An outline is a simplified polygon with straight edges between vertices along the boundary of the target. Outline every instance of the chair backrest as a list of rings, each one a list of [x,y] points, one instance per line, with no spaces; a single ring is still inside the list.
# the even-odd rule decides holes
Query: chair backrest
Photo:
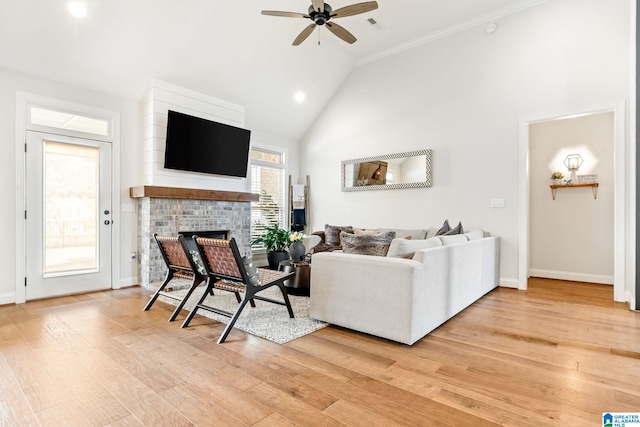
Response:
[[[197,272],[197,268],[194,263],[193,259],[188,254],[188,250],[183,236],[161,236],[154,232],[154,238],[159,248],[165,262],[170,269],[184,271],[192,273]]]
[[[235,239],[226,240],[222,239],[205,238],[193,236],[204,264],[208,275],[219,278],[248,283],[248,278]]]

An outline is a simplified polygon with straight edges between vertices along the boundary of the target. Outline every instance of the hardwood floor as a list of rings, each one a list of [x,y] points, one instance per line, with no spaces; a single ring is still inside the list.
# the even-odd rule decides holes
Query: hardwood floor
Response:
[[[183,314],[175,323],[166,322],[174,306],[158,303],[148,312],[141,311],[150,292],[137,288],[86,294],[0,307],[0,426],[159,426],[163,425],[268,426],[474,426],[497,425],[526,426],[601,426],[602,411],[640,412],[640,313],[629,311],[626,305],[612,302],[611,286],[533,279],[527,292],[500,287],[411,347],[331,326],[281,346],[234,329],[225,344],[215,344],[223,325],[198,316],[188,329],[179,329]]]

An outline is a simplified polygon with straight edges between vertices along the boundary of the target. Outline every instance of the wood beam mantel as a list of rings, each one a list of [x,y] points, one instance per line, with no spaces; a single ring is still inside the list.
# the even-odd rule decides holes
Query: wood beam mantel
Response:
[[[259,201],[259,194],[240,192],[183,188],[152,186],[139,186],[135,187],[130,187],[130,198],[146,198],[183,199],[200,200],[223,201],[248,202]]]

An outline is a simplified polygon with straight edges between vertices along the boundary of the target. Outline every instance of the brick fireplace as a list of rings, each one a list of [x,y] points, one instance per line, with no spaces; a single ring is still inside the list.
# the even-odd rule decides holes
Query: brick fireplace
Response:
[[[242,255],[250,255],[250,230],[251,222],[250,201],[258,201],[258,194],[236,192],[167,187],[141,186],[130,188],[130,197],[138,199],[138,232],[140,259],[139,269],[140,285],[148,289],[155,289],[164,278],[166,273],[164,262],[153,238],[154,233],[165,235],[176,235],[180,231],[230,230],[230,236],[235,238]]]

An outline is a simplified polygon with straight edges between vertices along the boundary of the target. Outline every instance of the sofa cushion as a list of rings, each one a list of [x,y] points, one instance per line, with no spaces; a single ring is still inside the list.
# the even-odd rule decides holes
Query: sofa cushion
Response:
[[[428,239],[436,236],[438,231],[438,229],[433,227],[431,227],[427,229],[427,233],[426,234],[425,239]]]
[[[438,246],[442,246],[442,242],[438,237],[427,239],[423,239],[411,240],[400,238],[393,239],[387,253],[387,257],[413,258],[416,251]]]
[[[442,235],[437,237],[441,240],[443,246],[446,245],[458,243],[468,242],[467,236],[463,234],[460,234],[456,235]]]
[[[325,224],[325,244],[332,246],[341,246],[340,239],[340,234],[342,231],[349,232],[353,233],[353,226],[336,226]]]
[[[391,231],[394,231],[396,238],[426,239],[427,229],[386,229],[380,228],[382,229],[378,229],[378,232],[383,233]]]
[[[449,235],[464,234],[464,230],[462,225],[460,221],[459,224],[444,234],[445,235]]]
[[[467,235],[468,240],[475,240],[482,239],[484,236],[484,231],[481,229],[474,229],[465,233],[466,237]]]
[[[385,233],[380,233],[373,235],[358,235],[342,232],[340,236],[342,244],[342,250],[344,253],[365,255],[386,256],[391,243],[395,236],[395,231],[390,231]]]

